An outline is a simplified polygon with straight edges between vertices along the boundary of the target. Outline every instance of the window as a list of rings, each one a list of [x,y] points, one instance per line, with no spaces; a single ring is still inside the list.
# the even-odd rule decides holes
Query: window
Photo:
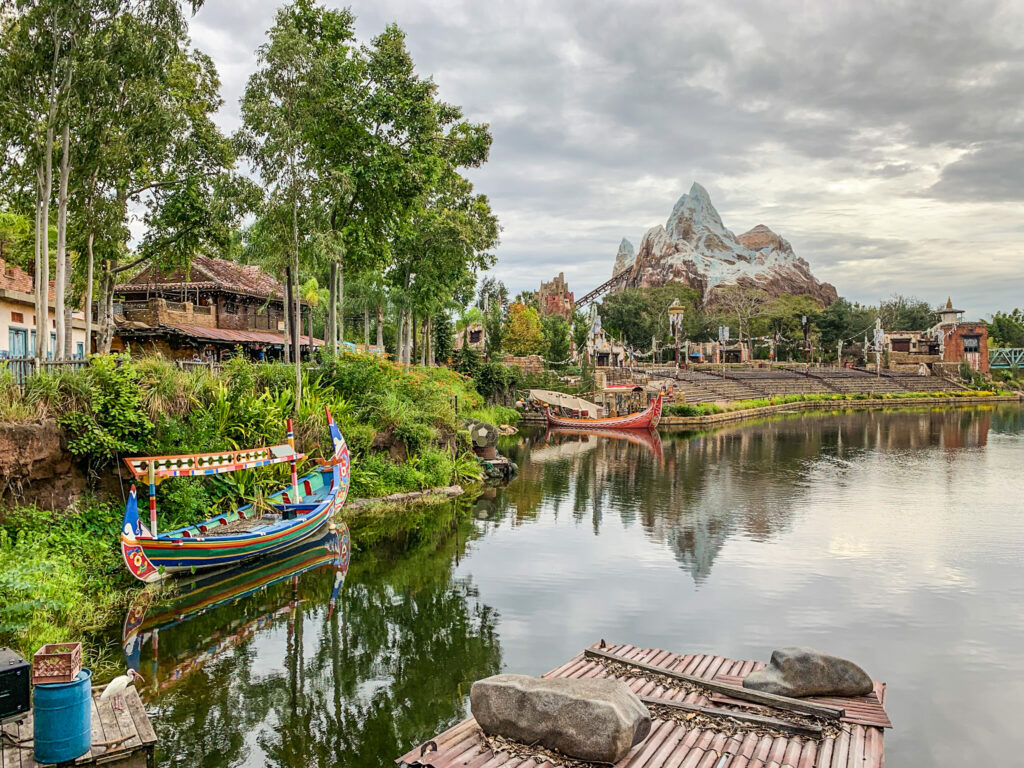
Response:
[[[963,349],[965,353],[976,353],[980,352],[980,336],[963,336]]]
[[[15,312],[11,311],[11,321],[15,323],[24,323],[24,317],[23,313],[19,312]]]
[[[26,329],[9,328],[9,353],[11,357],[24,357],[28,356],[28,334]]]
[[[85,359],[84,346],[84,342],[76,342],[76,348],[75,357],[78,359]]]

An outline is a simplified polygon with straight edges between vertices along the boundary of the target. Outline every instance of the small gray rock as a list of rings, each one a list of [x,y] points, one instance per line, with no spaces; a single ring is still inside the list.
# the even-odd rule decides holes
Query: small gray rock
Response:
[[[768,693],[792,697],[821,696],[852,696],[867,695],[873,691],[873,683],[869,675],[859,666],[848,660],[805,647],[786,647],[773,651],[770,663],[766,668],[750,673],[742,682],[743,687]]]
[[[475,682],[470,691],[471,712],[483,731],[492,735],[500,735],[528,745],[539,745],[577,759],[593,762],[613,764],[624,758],[632,747],[647,737],[651,727],[650,712],[623,682],[603,679],[542,678],[511,674],[501,674]]]

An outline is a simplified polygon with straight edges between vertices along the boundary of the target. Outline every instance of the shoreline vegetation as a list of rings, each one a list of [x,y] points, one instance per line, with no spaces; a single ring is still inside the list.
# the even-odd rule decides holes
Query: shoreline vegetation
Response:
[[[0,513],[0,642],[29,655],[43,643],[92,637],[120,621],[137,588],[122,565],[117,545],[123,511],[121,497],[105,498],[96,491],[103,477],[117,474],[117,465],[124,456],[194,453],[285,442],[287,418],[294,412],[294,372],[290,365],[230,360],[221,373],[181,370],[165,359],[95,356],[86,367],[35,374],[20,388],[6,368],[0,367],[0,422],[15,423],[55,419],[64,445],[93,482],[93,492],[81,495],[69,509],[49,511],[32,507],[5,506]],[[309,455],[299,472],[312,466],[312,459],[329,449],[325,409],[329,407],[352,451],[352,507],[341,512],[360,550],[392,537],[409,538],[411,529],[426,525],[432,507],[446,507],[451,486],[473,489],[484,476],[462,425],[466,417],[507,423],[519,419],[517,410],[487,405],[471,379],[446,367],[404,367],[374,356],[346,354],[304,369],[303,396],[295,423],[298,447]],[[198,479],[182,478],[159,486],[158,505],[164,525],[183,525],[253,498],[284,481],[287,468],[275,467]],[[113,660],[112,648],[90,647],[86,661],[99,669]]]

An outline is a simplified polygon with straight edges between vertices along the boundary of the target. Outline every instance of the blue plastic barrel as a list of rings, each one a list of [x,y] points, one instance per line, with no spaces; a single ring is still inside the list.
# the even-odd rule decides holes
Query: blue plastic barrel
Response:
[[[74,681],[66,683],[40,684],[35,686],[33,699],[34,737],[34,757],[38,763],[57,763],[74,760],[87,752],[91,746],[91,670],[83,669]]]

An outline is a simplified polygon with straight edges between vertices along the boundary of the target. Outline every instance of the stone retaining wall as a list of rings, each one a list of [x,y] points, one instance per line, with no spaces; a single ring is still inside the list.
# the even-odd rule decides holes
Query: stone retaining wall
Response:
[[[1019,402],[1023,399],[1021,395],[1003,396],[951,397],[936,398],[932,397],[818,401],[803,401],[775,404],[758,408],[740,410],[702,416],[662,416],[658,427],[671,426],[696,427],[755,418],[780,412],[802,410],[828,410],[851,409],[896,408],[926,405],[941,406],[972,405],[1003,402]],[[526,425],[545,425],[545,420],[543,414],[526,413],[519,423]]]
[[[663,416],[658,426],[670,426],[697,427],[742,420],[751,419],[787,411],[894,408],[900,408],[926,405],[931,406],[950,406],[987,404],[1003,402],[1020,402],[1022,398],[1018,395],[1005,396],[952,397],[936,398],[927,397],[913,398],[906,398],[820,401],[802,401],[769,405],[762,407],[694,417],[684,416]]]

